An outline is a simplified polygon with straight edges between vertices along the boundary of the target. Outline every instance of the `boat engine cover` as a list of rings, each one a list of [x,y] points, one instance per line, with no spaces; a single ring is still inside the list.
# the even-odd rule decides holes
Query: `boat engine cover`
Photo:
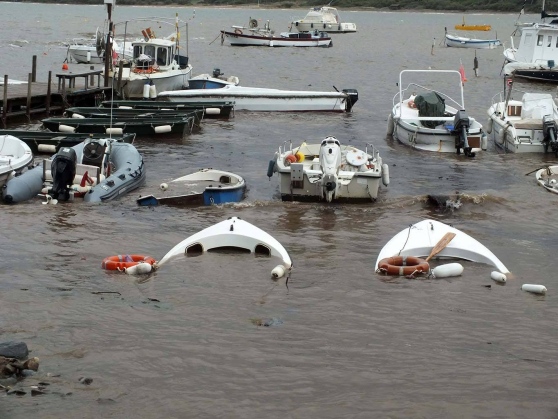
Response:
[[[341,165],[341,150],[339,141],[334,137],[328,137],[323,140],[322,141],[320,149],[319,160],[321,169],[324,175],[329,174],[337,174],[338,171]]]
[[[69,147],[62,147],[55,156],[52,162],[51,169],[53,183],[50,195],[55,199],[67,201],[69,198],[69,188],[73,183],[76,172],[76,166],[77,158],[75,150]]]

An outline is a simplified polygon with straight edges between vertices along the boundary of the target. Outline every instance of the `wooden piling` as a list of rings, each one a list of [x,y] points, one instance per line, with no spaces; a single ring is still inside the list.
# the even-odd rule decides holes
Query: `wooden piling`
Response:
[[[31,103],[32,83],[32,73],[28,73],[28,83],[26,109],[26,115],[29,121],[30,121],[31,112]]]
[[[32,82],[36,82],[36,76],[37,60],[37,56],[35,55],[33,55],[32,60]]]
[[[7,125],[7,97],[8,79],[8,75],[4,75],[3,95],[2,110],[2,118],[3,128],[6,129]]]
[[[47,116],[51,115],[50,114],[51,96],[52,71],[49,71],[48,74],[47,97],[46,95],[45,111]]]

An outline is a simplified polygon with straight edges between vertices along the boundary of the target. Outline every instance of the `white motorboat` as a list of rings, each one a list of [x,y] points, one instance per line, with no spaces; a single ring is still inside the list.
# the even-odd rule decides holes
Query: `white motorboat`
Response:
[[[465,48],[488,49],[493,49],[502,45],[499,39],[480,39],[463,37],[449,34],[445,33],[445,42],[446,46],[450,47]]]
[[[311,8],[303,19],[295,20],[291,22],[291,27],[293,27],[300,32],[305,32],[317,29],[332,33],[347,33],[356,32],[357,28],[355,23],[345,23],[341,22],[341,18],[337,9],[329,6],[323,6],[321,7],[315,7]]]
[[[403,144],[416,149],[438,152],[455,152],[459,155],[462,150],[465,156],[472,157],[478,152],[487,148],[486,139],[481,124],[473,118],[467,115],[464,104],[462,72],[454,70],[402,70],[399,77],[399,92],[394,96],[392,112],[388,117],[388,125],[387,132]],[[438,81],[442,82],[450,77],[457,81],[461,99],[456,100],[434,88],[426,87],[413,82],[404,87],[404,76],[422,75],[436,76]]]
[[[204,73],[193,77],[188,80],[188,89],[208,89],[221,88],[227,85],[239,85],[239,78],[235,76],[223,77],[225,73],[221,73],[220,68],[214,68],[212,75]]]
[[[25,142],[14,136],[10,135],[0,135],[0,189],[12,178],[17,174],[21,173],[21,171],[32,164],[33,158],[32,152],[29,146]]]
[[[158,91],[171,91],[185,88],[191,75],[192,67],[188,62],[188,57],[180,54],[182,47],[180,43],[180,36],[181,28],[187,31],[187,24],[183,21],[161,18],[137,19],[142,22],[149,20],[156,22],[157,26],[170,25],[175,31],[168,36],[159,38],[150,27],[142,30],[143,39],[132,41],[133,57],[131,65],[127,66],[122,65],[118,68],[113,68],[109,72],[108,76],[118,95],[124,99],[155,98]]]
[[[511,85],[507,94],[502,91],[493,97],[492,104],[487,112],[489,116],[486,131],[497,146],[509,152],[517,153],[534,152],[545,153],[549,151],[554,152],[558,157],[558,109],[551,94],[522,92],[521,99],[511,99]]]
[[[511,46],[505,49],[503,53],[507,64],[503,67],[504,74],[538,81],[545,81],[558,83],[558,70],[555,69],[558,64],[558,48],[556,47],[558,40],[558,20],[551,20],[550,23],[545,23],[545,19],[558,17],[558,15],[551,15],[545,12],[545,1],[543,0],[541,16],[542,22],[520,23],[515,23],[520,32],[520,38],[517,48],[514,44],[514,39],[512,35],[511,40]]]
[[[554,165],[539,169],[536,171],[535,176],[537,183],[544,188],[549,191],[558,194],[558,165]]]
[[[300,91],[250,87],[245,87],[232,84],[226,84],[222,88],[190,89],[160,92],[157,99],[175,102],[187,101],[192,103],[214,101],[235,101],[235,111],[245,110],[250,111],[272,111],[301,112],[313,111],[330,112],[350,112],[358,99],[358,92],[354,89],[344,89],[340,92]]]
[[[369,143],[364,151],[349,145],[341,146],[340,142],[334,137],[326,137],[321,143],[311,144],[302,143],[299,147],[293,148],[291,141],[280,146],[274,157],[269,163],[267,174],[269,178],[276,172],[279,177],[279,189],[283,200],[314,201],[364,201],[368,202],[377,200],[380,184],[389,185],[389,173],[387,164],[383,163],[378,151]],[[371,149],[370,154],[367,147]]]
[[[245,197],[246,183],[242,177],[233,173],[216,169],[206,168],[188,175],[183,176],[173,180],[168,183],[162,183],[160,186],[162,193],[158,198],[153,195],[140,196],[136,201],[140,206],[153,206],[161,204],[178,206],[187,205],[204,205],[208,206],[241,201]]]
[[[247,250],[255,254],[272,256],[280,258],[282,262],[281,266],[283,273],[292,269],[292,260],[286,249],[273,237],[259,228],[237,217],[232,217],[207,228],[187,238],[172,248],[158,263],[159,267],[176,256],[198,254],[207,252],[214,249],[223,248],[237,248]]]
[[[72,41],[68,46],[67,55],[67,60],[71,62],[72,60],[77,63],[104,64],[105,42],[103,38],[104,35],[97,31],[96,38],[91,39],[75,38]],[[133,57],[133,52],[131,42],[122,42],[114,40],[112,41],[113,60],[117,61],[122,60],[131,60]]]
[[[504,264],[487,248],[477,240],[463,232],[446,224],[433,220],[424,220],[406,228],[397,234],[390,240],[386,244],[381,250],[378,256],[375,266],[375,270],[378,271],[379,262],[384,259],[399,256],[425,257],[429,255],[434,247],[447,233],[452,233],[456,235],[453,238],[434,258],[455,258],[488,264],[497,268],[501,273],[505,274],[510,272]]]

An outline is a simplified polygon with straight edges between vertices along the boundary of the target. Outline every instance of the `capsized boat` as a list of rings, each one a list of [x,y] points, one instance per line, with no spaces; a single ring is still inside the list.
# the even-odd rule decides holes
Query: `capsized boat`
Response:
[[[369,202],[377,199],[380,182],[387,186],[389,182],[388,165],[383,163],[378,151],[371,144],[367,144],[364,151],[349,145],[342,146],[336,137],[325,137],[320,143],[312,144],[302,143],[299,147],[293,148],[291,142],[286,142],[280,146],[274,157],[269,163],[267,174],[269,178],[277,171],[279,178],[279,187],[282,200],[315,201],[362,201]]]
[[[0,188],[4,186],[9,180],[22,171],[32,163],[33,159],[33,155],[29,146],[24,142],[18,138],[12,135],[0,135]]]
[[[446,46],[451,47],[465,48],[488,49],[493,49],[497,47],[502,45],[500,40],[496,39],[480,39],[464,37],[449,34],[445,33],[445,42]]]
[[[96,134],[90,133],[84,134],[80,133],[54,132],[46,130],[2,129],[0,129],[0,136],[7,135],[11,135],[18,138],[29,146],[33,154],[53,154],[63,147],[71,147],[89,139],[96,139],[107,138],[106,134]],[[130,133],[119,135],[113,134],[110,138],[128,143],[133,143],[135,138],[135,134]]]
[[[543,187],[547,190],[554,193],[558,193],[558,165],[554,165],[539,169],[536,171],[535,176],[536,180],[539,185]]]
[[[338,10],[336,8],[328,6],[322,6],[320,7],[312,7],[303,19],[295,20],[291,22],[291,27],[294,26],[299,32],[305,32],[317,29],[333,33],[349,33],[356,32],[357,28],[355,23],[342,23]]]
[[[462,74],[455,70],[402,70],[399,77],[399,92],[393,97],[393,107],[388,119],[387,133],[409,147],[427,151],[463,153],[466,157],[474,157],[476,152],[487,149],[487,139],[480,123],[468,115],[465,111]],[[460,99],[455,99],[435,88],[425,86],[412,82],[404,86],[404,78],[414,74],[428,76],[435,75],[439,82],[448,81],[453,78],[457,90],[460,94]]]
[[[152,206],[161,204],[178,206],[187,205],[208,205],[221,204],[241,201],[244,197],[246,188],[246,183],[242,177],[233,173],[209,168],[205,168],[191,174],[177,178],[168,183],[162,183],[160,187],[164,195],[156,197],[153,194],[142,196],[135,201],[141,206]]]
[[[522,96],[520,99],[512,99],[510,93],[512,86],[511,84],[507,93],[499,92],[492,99],[492,104],[487,111],[489,118],[486,130],[493,140],[495,145],[506,151],[516,153],[535,152],[542,153],[553,152],[558,158],[558,109],[551,94],[545,93],[537,93],[521,92]]]
[[[199,102],[206,102],[211,100],[230,101],[235,101],[235,110],[258,111],[310,112],[351,112],[353,105],[358,101],[358,92],[354,89],[344,89],[340,92],[307,91],[285,90],[266,88],[245,87],[229,84],[221,88],[201,89],[190,89],[162,92],[158,94],[158,99],[162,101],[179,102],[188,101],[192,103]]]
[[[281,267],[286,271],[290,271],[292,267],[292,261],[290,255],[280,242],[266,232],[255,226],[237,217],[230,217],[187,238],[172,248],[158,263],[159,267],[174,257],[181,255],[197,254],[206,252],[213,249],[222,248],[236,248],[245,249],[256,254],[263,254],[280,258],[283,261]]]
[[[497,268],[501,273],[505,274],[510,272],[507,268],[489,249],[472,237],[461,231],[448,225],[435,220],[424,220],[406,228],[397,234],[383,246],[379,254],[375,266],[377,272],[379,263],[382,259],[400,256],[424,257],[428,256],[437,243],[448,233],[453,233],[456,235],[449,242],[444,249],[437,254],[435,258],[454,258],[461,259],[488,264]]]
[[[132,144],[122,142],[112,139],[90,139],[72,147],[63,147],[50,159],[46,159],[40,164],[33,168],[10,180],[2,191],[2,196],[4,203],[12,204],[29,200],[41,194],[51,202],[82,197],[85,202],[104,202],[114,199],[139,187],[145,182],[145,169],[142,156]]]

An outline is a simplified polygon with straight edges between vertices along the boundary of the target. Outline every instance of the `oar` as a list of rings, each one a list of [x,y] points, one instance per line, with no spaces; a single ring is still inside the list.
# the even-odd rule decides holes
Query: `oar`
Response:
[[[550,167],[548,166],[542,166],[544,167],[540,167],[525,174],[525,176],[526,176],[538,171],[539,170],[543,169],[547,169]]]
[[[452,232],[449,232],[444,235],[434,247],[427,258],[426,259],[427,262],[436,255],[443,250],[456,235],[456,234]]]

